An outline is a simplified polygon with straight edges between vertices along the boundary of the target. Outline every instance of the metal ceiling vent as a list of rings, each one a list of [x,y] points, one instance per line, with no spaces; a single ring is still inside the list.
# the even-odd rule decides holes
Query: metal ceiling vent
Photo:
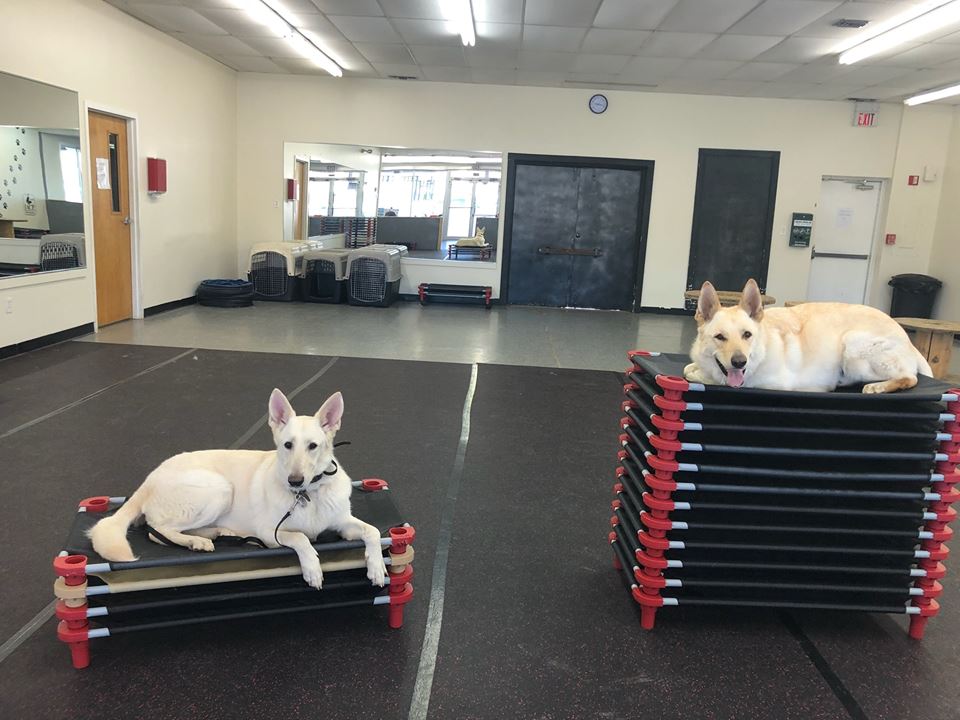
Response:
[[[841,18],[832,23],[833,26],[843,28],[861,28],[868,24],[869,20],[851,19]]]
[[[389,79],[393,79],[406,81],[411,80],[418,80],[417,76],[403,75],[396,75],[392,74],[387,76]]]

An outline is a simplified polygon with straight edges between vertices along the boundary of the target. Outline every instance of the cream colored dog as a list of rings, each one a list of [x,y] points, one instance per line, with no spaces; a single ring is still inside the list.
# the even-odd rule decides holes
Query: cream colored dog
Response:
[[[125,536],[129,526],[142,518],[169,541],[197,551],[214,551],[213,540],[220,536],[254,536],[269,547],[288,546],[297,553],[305,582],[318,589],[322,586],[322,566],[310,540],[326,530],[336,530],[345,540],[364,540],[368,578],[378,587],[384,584],[386,570],[382,555],[379,530],[351,515],[351,479],[334,458],[333,442],[345,408],[339,391],[326,400],[315,416],[296,416],[286,396],[274,388],[268,404],[268,419],[276,447],[276,451],[216,450],[182,453],[161,463],[115,514],[98,522],[89,532],[95,551],[109,561],[131,561],[136,559]],[[275,533],[277,524],[292,507],[292,514]]]
[[[468,238],[459,238],[456,243],[457,247],[483,247],[487,244],[485,238],[485,227],[478,227],[475,232],[475,236]]]
[[[807,303],[788,308],[763,309],[759,287],[751,278],[745,286],[738,306],[721,308],[715,289],[709,282],[703,283],[696,313],[699,332],[691,350],[692,363],[685,367],[684,374],[687,380],[699,383],[798,391],[832,391],[840,386],[864,383],[863,393],[885,393],[915,387],[918,374],[932,375],[929,364],[911,343],[905,331],[885,313],[867,306],[836,303]]]

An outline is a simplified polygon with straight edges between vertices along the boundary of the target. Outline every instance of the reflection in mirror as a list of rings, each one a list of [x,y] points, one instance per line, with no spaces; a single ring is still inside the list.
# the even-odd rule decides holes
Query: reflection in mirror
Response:
[[[77,93],[0,72],[0,283],[4,277],[77,268],[85,265],[82,184],[82,163],[80,146]]]
[[[495,261],[498,230],[502,156],[498,153],[321,144],[285,143],[284,172],[289,188],[284,216],[284,240],[294,242],[307,240],[325,247],[338,247],[340,242],[351,248],[376,243],[405,245],[411,258],[456,261]]]

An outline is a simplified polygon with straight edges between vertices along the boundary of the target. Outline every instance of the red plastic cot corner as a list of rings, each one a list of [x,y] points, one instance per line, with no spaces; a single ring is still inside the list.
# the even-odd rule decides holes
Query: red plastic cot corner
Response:
[[[668,531],[673,529],[673,523],[668,519],[655,517],[644,511],[640,513],[640,519],[644,526],[652,530]]]
[[[674,501],[667,499],[657,498],[649,493],[642,493],[642,499],[644,503],[650,510],[659,511],[670,512],[676,509]]]
[[[388,615],[388,623],[390,628],[395,629],[399,629],[403,624],[403,616],[404,606],[413,598],[413,586],[409,582],[402,585],[391,585],[389,595],[390,601]]]
[[[64,578],[66,584],[71,586],[83,584],[86,580],[86,575],[85,570],[87,563],[87,557],[83,555],[68,555],[56,557],[53,562],[54,571],[59,576]]]
[[[926,572],[926,579],[935,580],[943,579],[946,575],[946,568],[943,563],[937,562],[930,568],[925,568]]]
[[[419,300],[422,304],[425,298],[425,283],[420,283],[418,286],[418,292]]]
[[[661,556],[653,556],[641,549],[637,549],[635,552],[635,556],[638,563],[648,570],[664,570],[668,568],[668,563],[667,559]]]
[[[665,551],[669,549],[670,541],[665,538],[657,538],[644,531],[640,531],[638,534],[638,538],[641,544],[646,548],[650,550],[654,550]]]
[[[412,565],[406,565],[400,573],[392,574],[388,573],[388,580],[390,585],[393,586],[397,585],[401,586],[409,582],[413,578],[414,572]]]
[[[932,541],[940,543],[945,542],[952,539],[954,533],[952,528],[948,527],[944,527],[941,529],[928,531],[933,535]]]
[[[69,622],[64,620],[59,623],[57,629],[58,639],[70,646],[72,663],[75,669],[83,669],[89,666],[90,662],[88,631],[88,627],[78,628],[71,628]]]
[[[655,415],[651,415],[651,421],[656,428],[662,431],[674,432],[675,433],[684,431],[685,424],[683,421],[675,420],[671,420],[659,415],[653,414]]]
[[[656,470],[671,473],[680,471],[680,466],[677,461],[669,460],[665,460],[653,455],[647,455],[646,459],[651,468]]]
[[[618,482],[613,486],[613,490],[614,494],[618,495],[624,491],[624,487],[622,483]]]
[[[635,383],[631,382],[623,385],[623,391],[626,396],[630,392],[639,390],[640,386]]]
[[[688,405],[685,401],[667,398],[661,395],[654,395],[653,400],[655,405],[661,410],[668,412],[682,412],[686,410]]]
[[[622,504],[619,498],[612,501],[611,502],[611,509],[615,511],[621,508]]]
[[[385,480],[378,478],[369,478],[361,480],[361,490],[368,492],[376,492],[389,488],[388,484]]]
[[[621,403],[621,411],[626,414],[630,410],[634,409],[638,406],[634,401],[630,400],[626,400]]]
[[[109,496],[94,496],[86,498],[79,503],[78,507],[84,508],[86,512],[106,512],[109,508]]]
[[[933,617],[938,614],[940,607],[936,600],[931,599],[925,600],[923,605],[918,603],[913,606],[920,608],[920,615],[910,615],[909,636],[914,639],[919,640],[923,638],[926,624],[929,618]]]
[[[629,426],[635,427],[637,424],[632,418],[627,415],[621,417],[619,423],[620,427],[625,429],[628,425]]]
[[[58,600],[55,607],[55,614],[58,619],[68,621],[68,626],[72,629],[77,629],[81,626],[85,628],[87,625],[87,611],[88,607],[86,603],[78,607],[70,607],[62,600]],[[74,623],[80,623],[79,625]]]
[[[415,527],[407,525],[398,527],[390,528],[389,535],[392,542],[390,549],[390,554],[401,554],[405,552],[407,545],[412,543],[415,537]]]
[[[660,478],[652,475],[644,475],[644,481],[653,491],[674,492],[677,488],[677,483],[671,479]]]
[[[689,390],[690,386],[689,382],[682,378],[677,376],[671,376],[657,375],[655,380],[658,385],[665,390],[680,392],[685,392]]]
[[[681,452],[682,448],[682,443],[675,440],[667,440],[662,438],[658,435],[649,435],[648,440],[655,449],[667,452],[674,453]]]
[[[650,351],[635,349],[627,352],[628,359],[632,361],[634,357],[638,356],[643,357],[650,357],[654,355]]]
[[[940,544],[939,548],[929,549],[929,556],[926,560],[939,563],[945,561],[949,555],[950,551],[948,546],[944,544]]]
[[[634,579],[645,588],[659,590],[666,588],[666,579],[660,574],[650,574],[645,572],[639,568],[634,569]]]
[[[923,593],[922,597],[927,598],[935,598],[941,596],[943,592],[943,586],[938,582],[934,581],[928,585],[916,586],[922,588]]]

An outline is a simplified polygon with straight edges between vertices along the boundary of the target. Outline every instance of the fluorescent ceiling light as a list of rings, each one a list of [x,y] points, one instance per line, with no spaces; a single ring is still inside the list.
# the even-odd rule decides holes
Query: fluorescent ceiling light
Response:
[[[474,46],[476,41],[474,19],[471,0],[442,0],[441,3],[444,14],[452,26],[452,30],[460,35],[463,46]]]
[[[305,58],[335,77],[341,77],[343,72],[341,67],[295,27],[288,10],[278,0],[240,0],[241,5],[251,19],[267,28],[294,48],[300,56]]]
[[[423,163],[433,163],[437,164],[441,163],[452,164],[486,164],[493,163],[502,164],[502,158],[473,157],[467,156],[440,156],[392,155],[386,155],[382,158],[382,162],[390,164],[402,163],[406,164]]]
[[[874,28],[869,39],[858,35],[859,43],[842,53],[839,58],[840,64],[851,64],[894,48],[911,40],[936,31],[941,31],[953,24],[960,22],[960,0],[932,0],[917,6],[912,10]]]
[[[960,95],[960,84],[953,86],[917,95],[907,99],[903,102],[907,105],[911,106],[925,103],[953,96]]]

